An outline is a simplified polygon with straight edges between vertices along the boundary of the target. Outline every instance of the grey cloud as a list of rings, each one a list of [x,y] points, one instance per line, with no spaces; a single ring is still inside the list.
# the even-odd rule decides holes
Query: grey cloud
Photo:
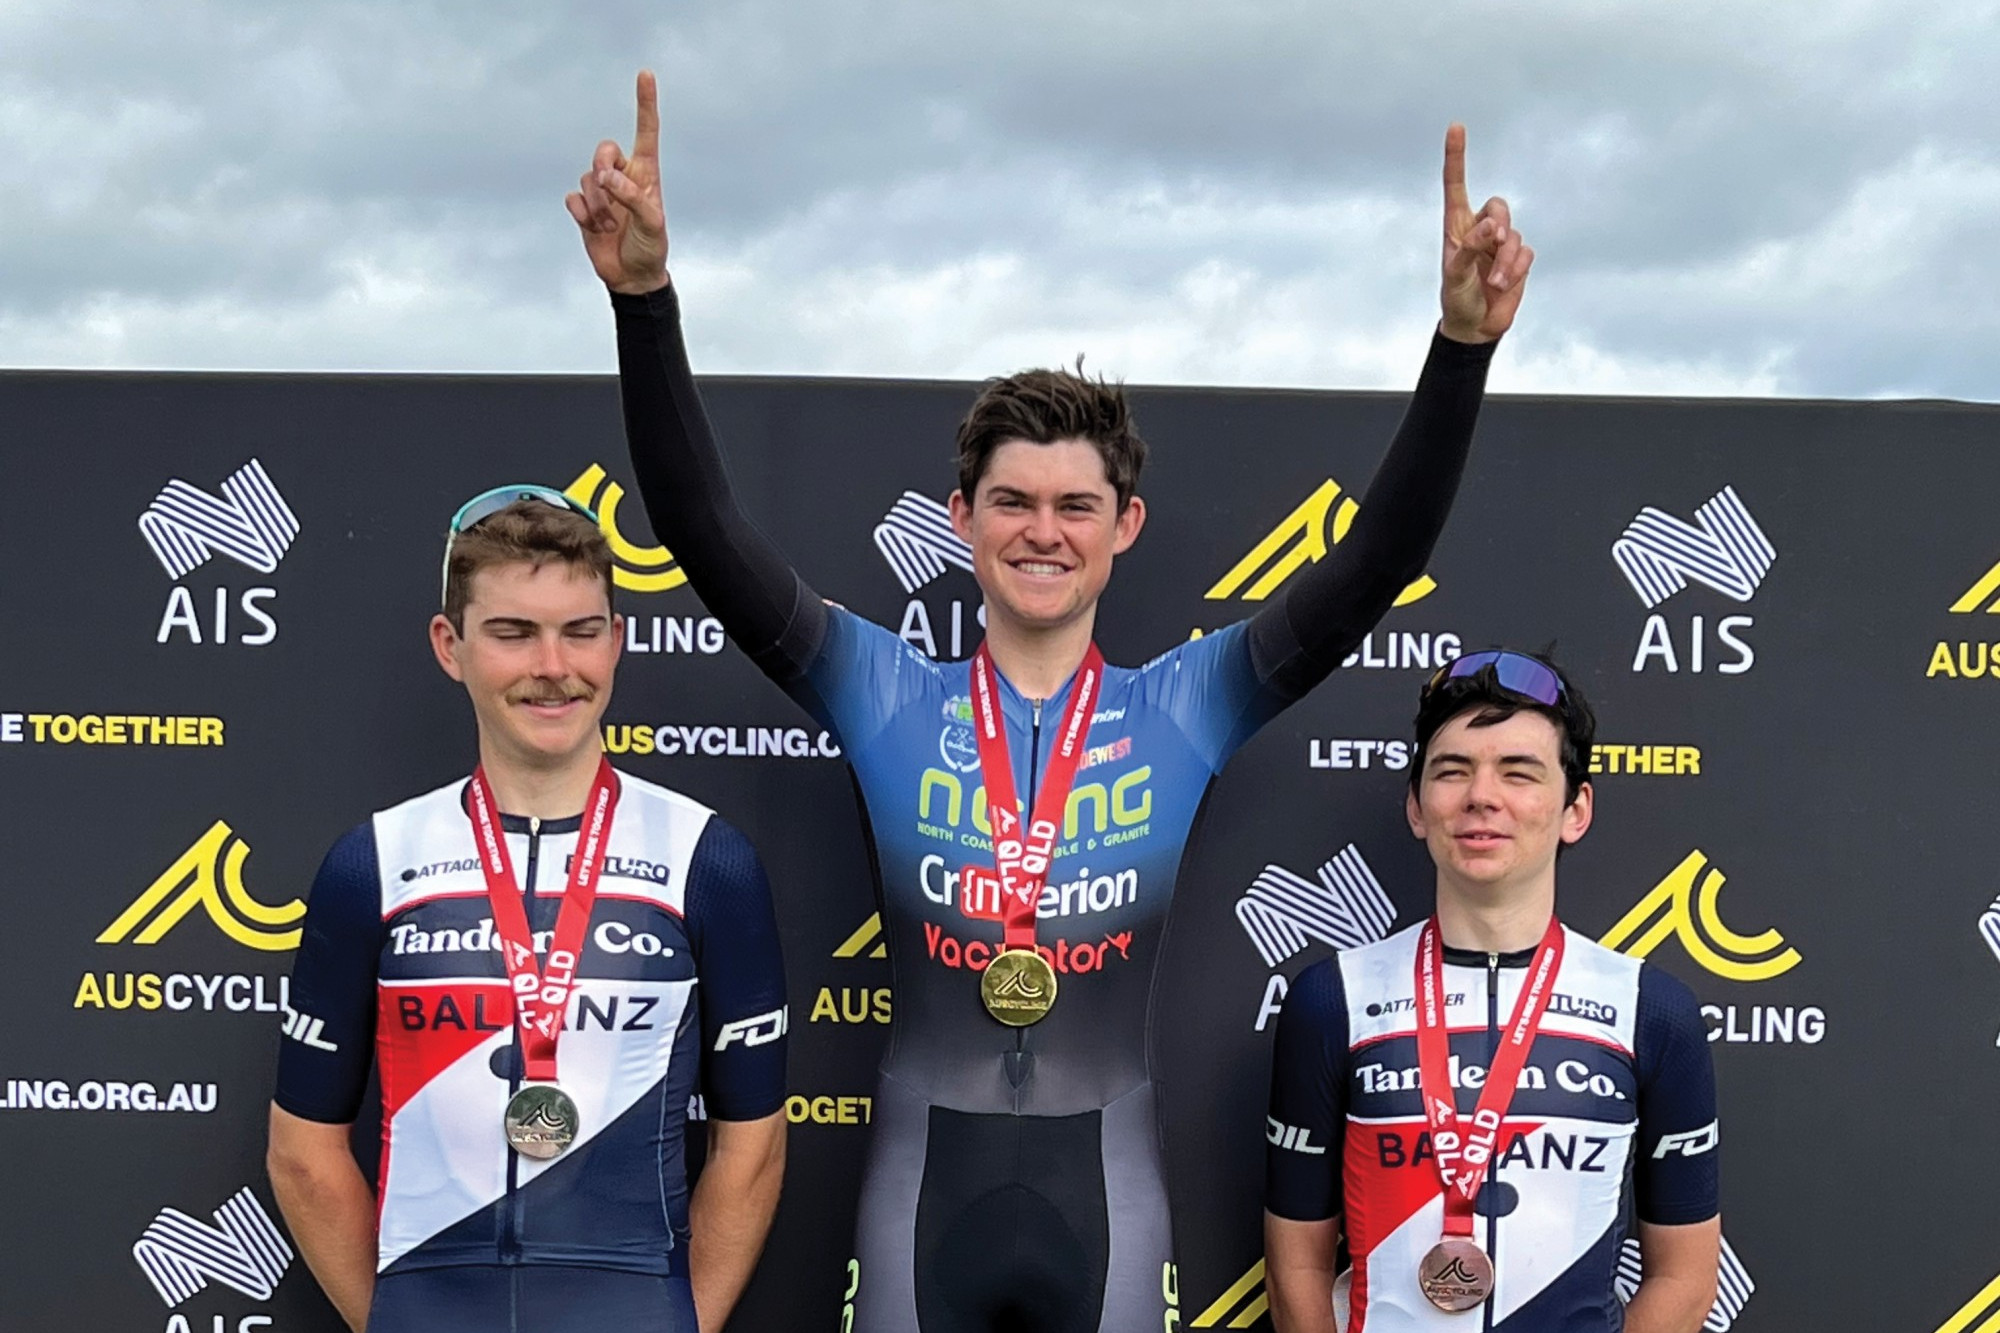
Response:
[[[989,322],[952,332],[970,351],[1011,348],[1010,327],[1163,320],[1194,340],[1149,362],[1198,379],[1210,353],[1264,341],[1246,322],[1283,309],[1329,343],[1358,328],[1416,327],[1432,299],[1438,139],[1448,117],[1472,124],[1472,189],[1507,193],[1541,255],[1523,334],[1549,347],[1575,341],[1623,364],[1775,366],[1785,392],[2000,394],[2000,378],[1938,331],[1985,330],[1994,263],[1976,242],[1979,223],[1909,217],[1874,250],[1840,242],[1874,276],[1850,286],[1757,280],[1756,255],[1777,250],[1807,273],[1814,239],[1856,202],[1940,159],[1993,169],[1995,4],[1362,5],[1157,3],[1139,8],[921,3],[608,5],[208,4],[15,9],[1,19],[0,180],[17,204],[0,222],[0,359],[62,357],[253,356],[250,364],[604,367],[603,315],[560,202],[599,136],[629,142],[631,70],[652,63],[665,85],[665,179],[677,261],[734,294],[716,368],[815,371],[848,364],[868,346],[834,332],[841,301],[868,307],[863,277],[891,287],[1006,280],[1059,313],[968,297]],[[1219,272],[1241,289],[1192,320],[1165,299]],[[876,373],[943,373],[944,354],[890,342]],[[210,329],[234,310],[258,338],[169,338],[177,308]],[[1360,362],[1302,357],[1271,362],[1270,375],[1372,375]],[[107,308],[138,310],[121,342],[88,333]],[[452,345],[455,321],[472,341],[500,324],[520,332],[505,348]],[[1936,206],[1975,209],[1985,196],[1946,192]],[[754,310],[774,326],[761,341],[741,322]]]

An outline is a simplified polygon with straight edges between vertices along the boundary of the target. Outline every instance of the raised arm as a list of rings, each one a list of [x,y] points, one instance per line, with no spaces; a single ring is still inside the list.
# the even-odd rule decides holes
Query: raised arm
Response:
[[[781,685],[797,681],[817,651],[826,629],[827,609],[774,544],[740,509],[692,374],[680,328],[678,302],[666,269],[668,246],[660,189],[657,92],[651,72],[639,73],[637,125],[629,158],[614,141],[602,141],[566,205],[579,227],[588,258],[609,290],[617,321],[621,392],[626,430],[638,487],[654,531],[673,554],[704,603],[753,662]]]
[[[1287,704],[1299,698],[1339,665],[1426,565],[1452,505],[1468,454],[1493,350],[1516,316],[1534,254],[1513,227],[1506,200],[1492,197],[1475,213],[1470,209],[1464,174],[1465,130],[1453,124],[1445,144],[1441,320],[1407,412],[1367,491],[1350,532],[1327,556],[1293,578],[1282,595],[1258,612],[1249,625],[1249,647],[1259,680]]]

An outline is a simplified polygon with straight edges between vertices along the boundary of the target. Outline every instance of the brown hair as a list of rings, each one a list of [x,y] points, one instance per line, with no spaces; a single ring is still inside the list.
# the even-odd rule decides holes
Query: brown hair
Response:
[[[603,582],[608,605],[613,597],[613,555],[600,528],[584,516],[536,499],[518,500],[452,538],[446,568],[442,610],[457,634],[464,635],[463,615],[469,599],[472,576],[480,570],[507,563],[526,562],[538,569],[554,560],[585,569]]]
[[[1137,432],[1122,386],[1084,376],[1081,356],[1075,369],[1033,369],[986,382],[957,430],[958,487],[969,505],[994,451],[1003,443],[1017,439],[1043,444],[1070,438],[1085,439],[1097,448],[1121,510],[1134,494],[1148,448]]]

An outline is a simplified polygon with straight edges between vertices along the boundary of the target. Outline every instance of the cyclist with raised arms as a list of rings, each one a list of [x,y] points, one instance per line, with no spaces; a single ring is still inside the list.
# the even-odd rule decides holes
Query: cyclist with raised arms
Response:
[[[1161,1327],[1171,1242],[1158,1119],[1146,1057],[1149,999],[1166,915],[1191,827],[1207,790],[1235,748],[1334,669],[1427,563],[1463,470],[1494,344],[1513,322],[1533,256],[1498,198],[1473,211],[1464,188],[1464,130],[1446,134],[1442,318],[1410,407],[1346,540],[1247,621],[1181,645],[1137,669],[1105,665],[1092,642],[1097,603],[1115,558],[1138,538],[1147,512],[1135,489],[1144,449],[1120,389],[1061,371],[1030,371],[986,384],[958,431],[959,486],[948,503],[984,597],[986,640],[971,662],[937,663],[889,631],[822,600],[738,507],[690,370],[666,262],[654,79],[642,72],[632,153],[604,141],[567,204],[615,308],[623,401],[636,478],[653,525],[709,608],[753,661],[837,736],[857,776],[876,859],[897,1004],[876,1100],[850,1289],[854,1328],[869,1333],[1008,1329],[1149,1332]],[[950,902],[935,902],[923,885],[943,864]]]

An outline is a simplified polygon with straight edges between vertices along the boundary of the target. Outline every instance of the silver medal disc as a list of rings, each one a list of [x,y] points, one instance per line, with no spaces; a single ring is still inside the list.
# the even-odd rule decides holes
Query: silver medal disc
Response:
[[[503,1117],[505,1135],[510,1146],[523,1156],[540,1160],[552,1159],[566,1150],[576,1139],[580,1124],[578,1109],[570,1096],[553,1084],[526,1084],[510,1099]]]

